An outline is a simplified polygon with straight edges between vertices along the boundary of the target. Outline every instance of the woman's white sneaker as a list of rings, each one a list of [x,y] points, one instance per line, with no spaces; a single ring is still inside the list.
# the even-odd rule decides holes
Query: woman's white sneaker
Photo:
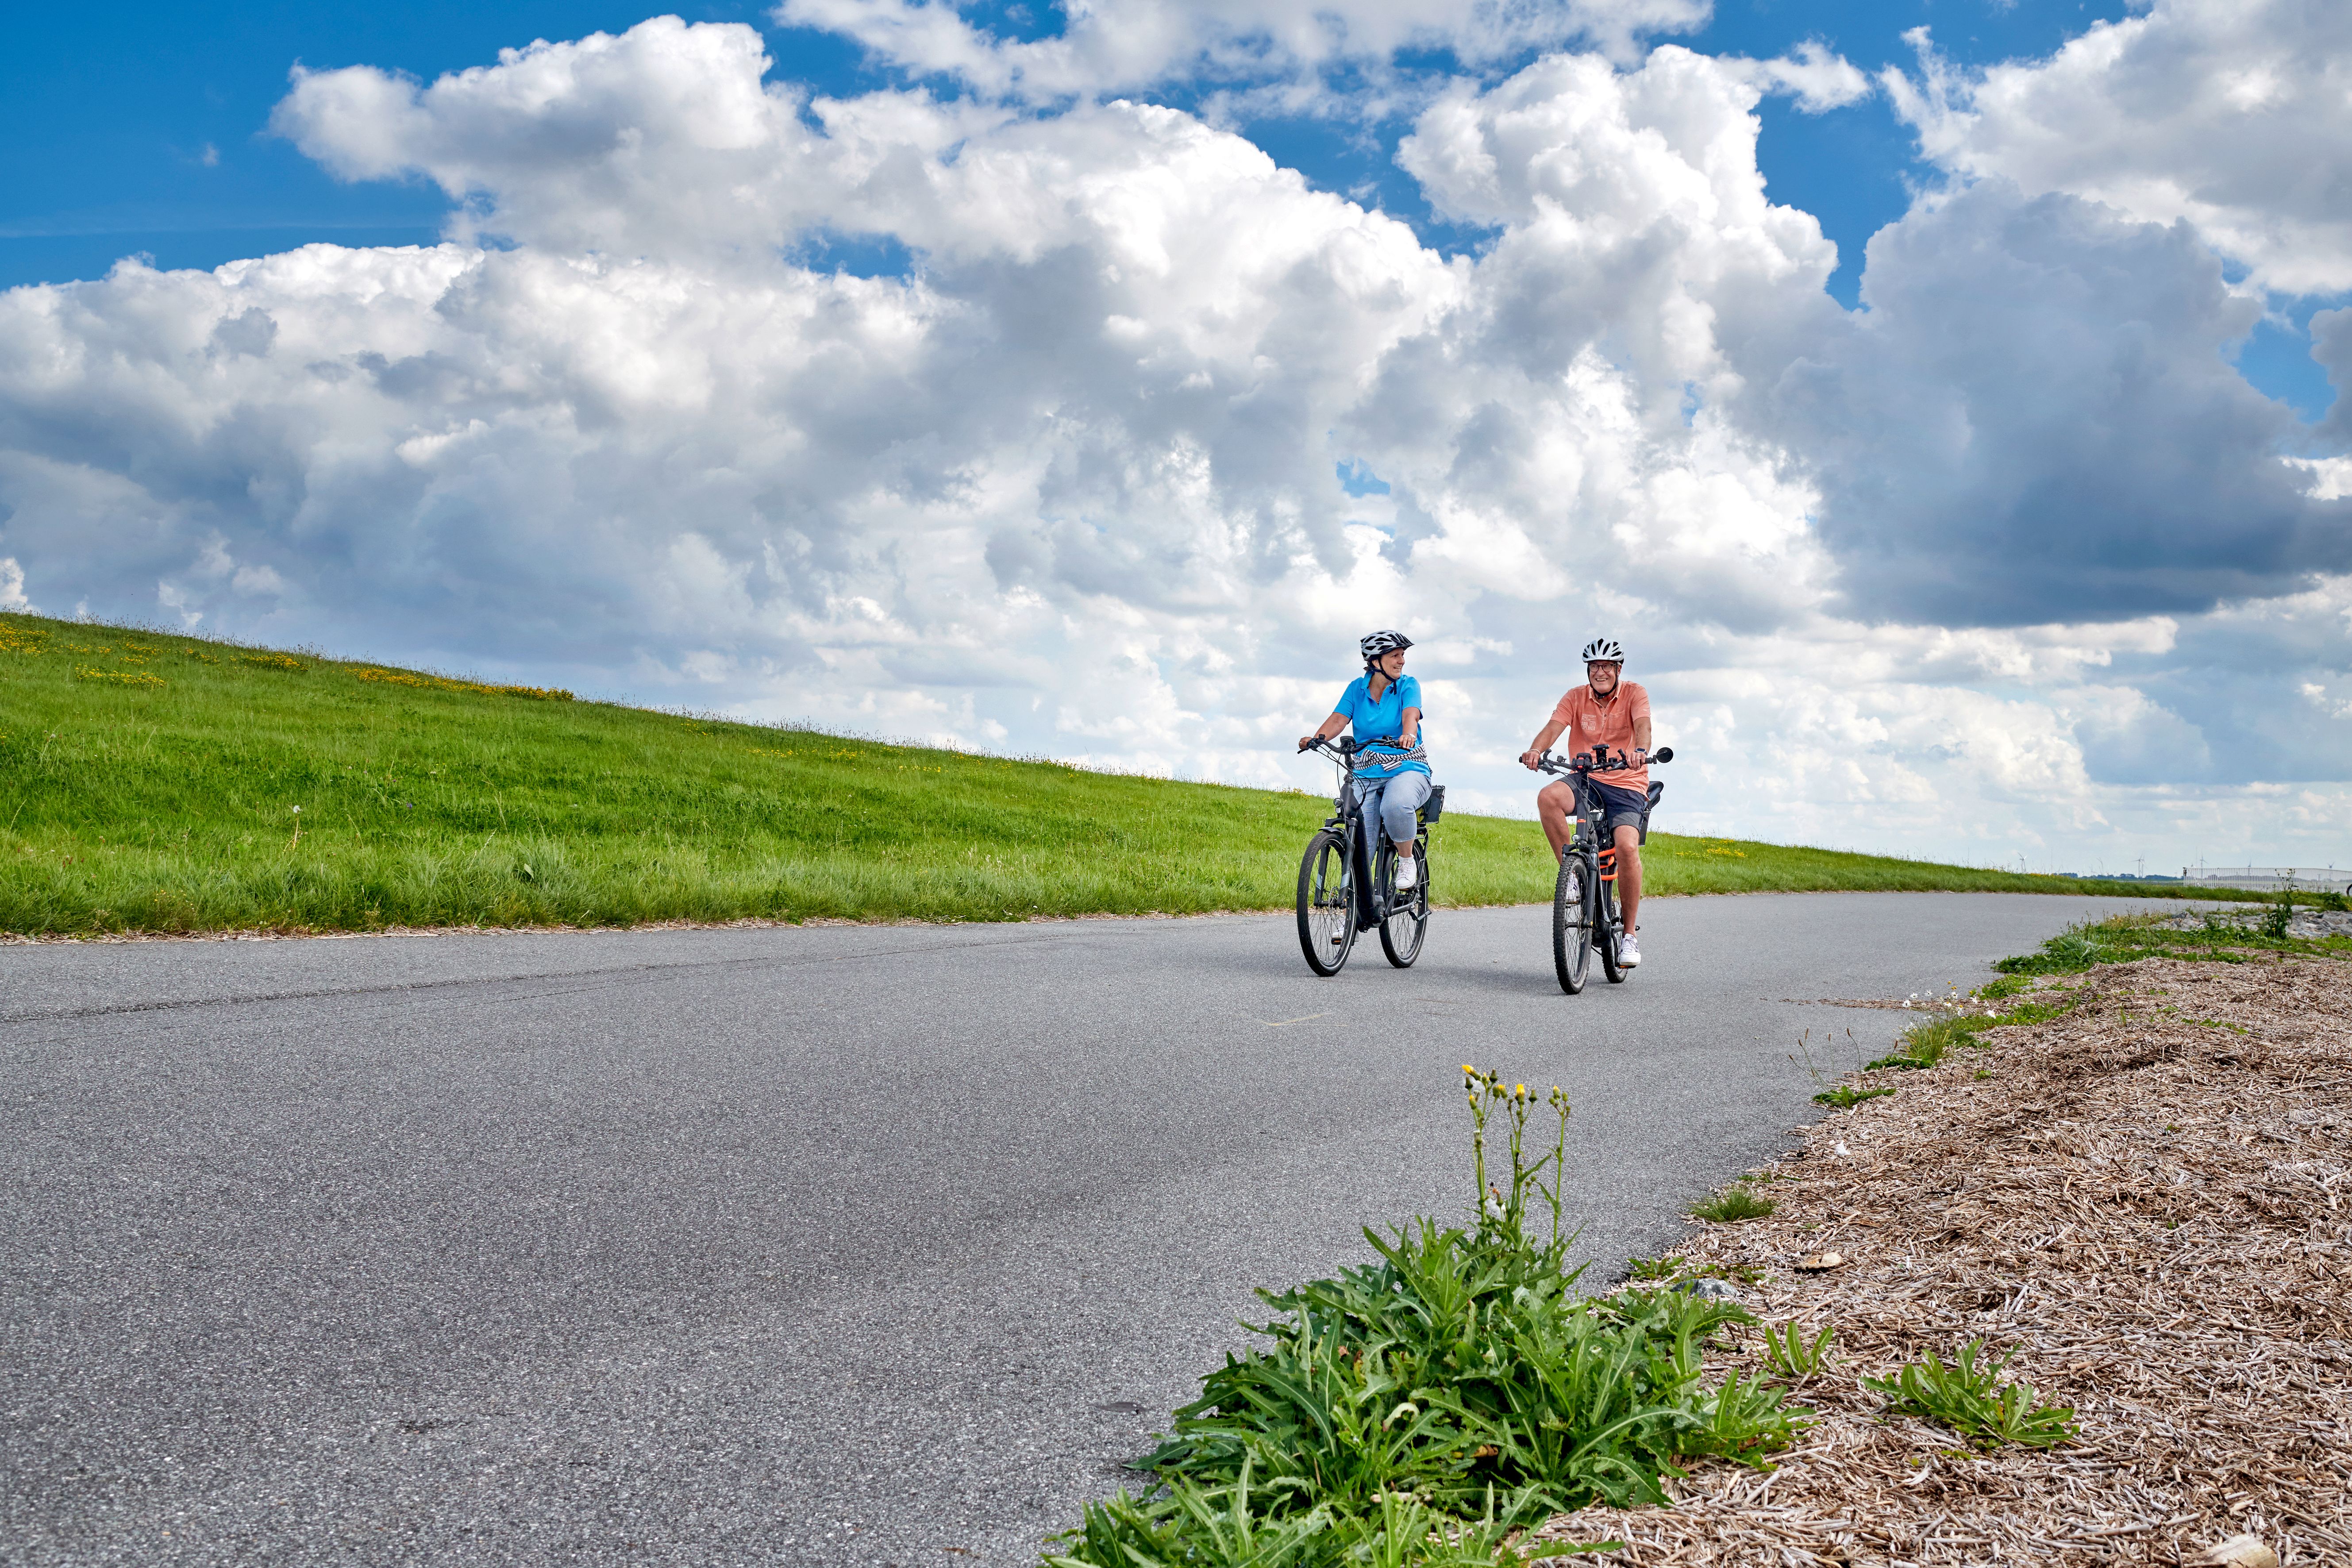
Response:
[[[1408,892],[1414,889],[1418,880],[1418,857],[1400,858],[1396,863],[1395,886],[1399,892]]]
[[[1632,933],[1627,933],[1621,940],[1619,946],[1618,963],[1620,968],[1629,969],[1639,965],[1641,959],[1637,940]]]

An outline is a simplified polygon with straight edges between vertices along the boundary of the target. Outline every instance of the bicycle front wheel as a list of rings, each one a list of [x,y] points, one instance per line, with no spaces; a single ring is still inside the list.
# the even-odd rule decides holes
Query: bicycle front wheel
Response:
[[[1424,940],[1429,918],[1429,865],[1426,842],[1419,846],[1420,875],[1412,897],[1402,908],[1396,908],[1380,926],[1380,938],[1384,955],[1393,967],[1409,968],[1416,960]],[[1392,896],[1396,858],[1391,849],[1383,848],[1383,889]]]
[[[1553,945],[1557,977],[1565,994],[1579,994],[1586,984],[1593,948],[1595,883],[1591,867],[1582,856],[1572,850],[1561,858],[1555,890],[1553,919]]]
[[[1349,848],[1341,836],[1327,830],[1316,833],[1303,857],[1297,885],[1297,915],[1299,942],[1309,968],[1319,976],[1334,976],[1345,964],[1356,935],[1354,892],[1348,872]]]

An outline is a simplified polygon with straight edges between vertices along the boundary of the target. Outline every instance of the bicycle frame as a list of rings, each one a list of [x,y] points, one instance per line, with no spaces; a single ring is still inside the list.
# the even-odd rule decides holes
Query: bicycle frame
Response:
[[[1353,746],[1325,742],[1316,747],[1333,761],[1338,779],[1332,815],[1322,826],[1339,836],[1346,848],[1345,861],[1354,894],[1353,907],[1360,930],[1372,928],[1394,914],[1373,873],[1379,847],[1376,830],[1361,825],[1362,813],[1351,761]],[[1425,825],[1417,837],[1425,843]]]
[[[1570,784],[1575,804],[1574,835],[1570,850],[1583,859],[1595,884],[1613,884],[1617,881],[1616,847],[1612,841],[1601,843],[1599,824],[1606,817],[1591,789],[1590,771],[1608,771],[1612,764],[1604,748],[1598,758],[1580,752],[1572,762],[1561,763],[1546,752],[1539,761],[1538,771],[1558,777]],[[1612,953],[1622,929],[1622,905],[1613,898],[1605,901],[1608,911],[1596,934],[1604,936]],[[1673,748],[1664,748],[1649,756],[1650,763],[1661,765],[1673,760]],[[1614,765],[1624,765],[1622,752]]]
[[[1616,878],[1615,846],[1601,843],[1599,824],[1603,816],[1589,789],[1589,780],[1580,773],[1570,769],[1562,774],[1571,788],[1575,807],[1570,851],[1583,861],[1592,882],[1614,884]],[[1594,933],[1609,942],[1612,950],[1622,929],[1622,907],[1613,900],[1603,901],[1600,907],[1605,912]]]

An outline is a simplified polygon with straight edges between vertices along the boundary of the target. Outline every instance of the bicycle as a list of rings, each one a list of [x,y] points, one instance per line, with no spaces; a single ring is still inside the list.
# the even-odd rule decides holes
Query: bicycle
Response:
[[[1421,874],[1410,896],[1400,901],[1394,889],[1396,849],[1376,823],[1361,832],[1350,757],[1361,748],[1350,739],[1319,740],[1300,751],[1316,750],[1334,762],[1339,777],[1332,814],[1311,838],[1301,862],[1297,894],[1297,919],[1301,949],[1311,970],[1322,978],[1337,974],[1346,963],[1360,931],[1377,928],[1384,954],[1392,967],[1408,968],[1416,961],[1425,938],[1430,910],[1429,828],[1442,815],[1444,789],[1436,786],[1416,814],[1415,853],[1421,861]],[[1373,849],[1371,864],[1366,868],[1362,853]]]
[[[1621,770],[1632,765],[1630,757],[1620,752],[1613,759],[1604,746],[1592,752],[1580,752],[1564,763],[1547,752],[1538,759],[1538,771],[1568,780],[1575,797],[1575,835],[1567,851],[1561,855],[1554,896],[1552,942],[1557,977],[1564,992],[1574,996],[1583,990],[1596,949],[1607,981],[1622,984],[1627,972],[1618,963],[1618,944],[1624,932],[1616,891],[1615,846],[1599,843],[1597,825],[1601,816],[1589,789],[1589,773]],[[1675,753],[1670,746],[1648,756],[1651,764],[1669,763]],[[1648,805],[1654,807],[1664,786],[1654,782],[1648,790]]]

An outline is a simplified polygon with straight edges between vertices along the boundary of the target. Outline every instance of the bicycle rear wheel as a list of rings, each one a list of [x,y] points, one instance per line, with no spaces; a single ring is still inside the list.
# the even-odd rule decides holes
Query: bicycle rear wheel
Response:
[[[1412,898],[1402,909],[1395,909],[1380,926],[1380,940],[1385,956],[1394,968],[1408,968],[1415,962],[1424,939],[1429,918],[1429,866],[1426,842],[1417,846],[1421,874]],[[1383,847],[1381,881],[1382,890],[1393,896],[1395,858],[1392,847]]]
[[[1319,976],[1334,976],[1345,964],[1356,934],[1353,888],[1348,874],[1349,849],[1341,836],[1327,830],[1315,834],[1302,860],[1297,885],[1297,928],[1302,951],[1311,970]]]
[[[1557,976],[1565,994],[1579,994],[1587,982],[1593,943],[1594,881],[1591,868],[1582,856],[1572,850],[1561,858],[1555,892],[1552,937]]]
[[[1604,976],[1610,984],[1622,984],[1629,973],[1619,965],[1617,942],[1621,935],[1621,915],[1615,880],[1596,880],[1595,943]]]

